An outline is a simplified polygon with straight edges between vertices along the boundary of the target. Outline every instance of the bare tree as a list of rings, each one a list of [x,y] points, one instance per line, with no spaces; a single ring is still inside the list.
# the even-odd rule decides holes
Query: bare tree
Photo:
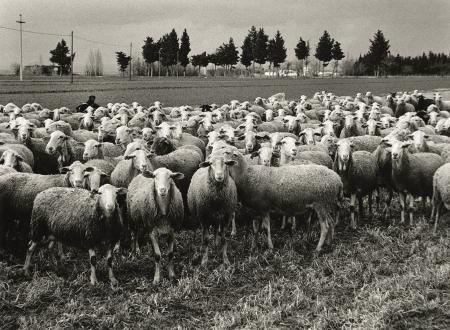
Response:
[[[103,74],[103,64],[101,52],[98,49],[94,52],[92,49],[89,53],[87,62],[85,66],[85,74],[88,76],[102,76]]]

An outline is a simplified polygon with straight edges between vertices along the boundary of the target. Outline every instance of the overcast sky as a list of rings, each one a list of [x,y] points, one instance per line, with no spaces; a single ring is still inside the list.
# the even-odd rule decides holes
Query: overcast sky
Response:
[[[82,71],[86,63],[89,50],[99,48],[103,57],[106,72],[116,71],[114,52],[120,50],[129,52],[129,43],[133,42],[133,53],[140,51],[146,35],[157,39],[174,27],[180,36],[183,29],[187,29],[191,43],[191,55],[204,51],[211,52],[230,37],[234,38],[236,45],[240,46],[251,25],[264,28],[271,38],[279,29],[285,39],[289,59],[294,59],[294,48],[299,37],[310,40],[313,47],[325,29],[329,31],[332,37],[341,42],[344,52],[354,57],[368,50],[369,40],[377,29],[381,29],[390,41],[392,54],[416,55],[428,50],[450,53],[450,0],[257,0],[64,0],[0,0],[0,26],[19,28],[16,21],[21,12],[25,21],[24,30],[69,34],[73,29],[75,36],[124,46],[97,45],[74,38],[74,48],[76,52],[75,71]],[[24,64],[39,63],[40,56],[44,64],[48,62],[49,50],[54,48],[60,37],[24,34]],[[0,69],[9,69],[12,62],[19,62],[19,32],[0,29]]]

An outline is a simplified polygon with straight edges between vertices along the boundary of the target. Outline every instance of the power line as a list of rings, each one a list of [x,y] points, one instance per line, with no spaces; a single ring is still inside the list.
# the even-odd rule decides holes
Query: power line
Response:
[[[22,32],[27,33],[43,35],[60,36],[68,37],[71,35],[59,34],[43,32],[34,31],[26,30],[22,30]],[[1,29],[11,30],[15,31],[19,31],[20,33],[20,29],[13,28],[2,26],[0,26]]]
[[[79,39],[88,42],[98,44],[107,45],[105,46],[120,47],[127,47],[130,45],[118,44],[106,43],[104,42],[92,40],[77,36],[78,35],[74,35],[75,40],[76,39]]]

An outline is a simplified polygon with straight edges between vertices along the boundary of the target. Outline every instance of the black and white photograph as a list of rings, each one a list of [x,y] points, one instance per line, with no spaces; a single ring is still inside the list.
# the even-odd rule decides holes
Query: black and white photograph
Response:
[[[450,80],[450,0],[0,0],[0,329],[437,329],[450,329]]]

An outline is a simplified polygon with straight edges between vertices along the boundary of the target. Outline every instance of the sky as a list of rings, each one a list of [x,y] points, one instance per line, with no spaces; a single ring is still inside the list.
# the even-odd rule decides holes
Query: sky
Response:
[[[326,29],[336,41],[340,41],[345,54],[354,57],[367,52],[370,40],[377,29],[381,29],[391,44],[391,53],[414,56],[428,50],[450,53],[450,0],[218,0],[29,0],[0,0],[0,26],[18,28],[16,21],[21,13],[25,22],[22,29],[60,34],[69,34],[74,31],[74,48],[76,55],[74,66],[75,72],[82,72],[87,60],[89,51],[99,49],[102,54],[105,72],[116,72],[115,51],[129,52],[132,42],[134,56],[141,52],[144,39],[148,36],[158,39],[173,28],[180,34],[186,27],[191,43],[191,55],[205,51],[212,52],[231,37],[239,48],[251,25],[262,27],[271,38],[279,29],[285,40],[289,60],[295,59],[294,49],[299,37],[310,41],[312,48]],[[48,64],[49,50],[54,48],[61,37],[23,33],[23,52],[24,64]],[[8,70],[13,62],[20,62],[20,51],[19,32],[0,28],[0,70]],[[77,37],[114,45],[104,45],[82,40]],[[70,37],[65,37],[66,41],[70,44]]]

